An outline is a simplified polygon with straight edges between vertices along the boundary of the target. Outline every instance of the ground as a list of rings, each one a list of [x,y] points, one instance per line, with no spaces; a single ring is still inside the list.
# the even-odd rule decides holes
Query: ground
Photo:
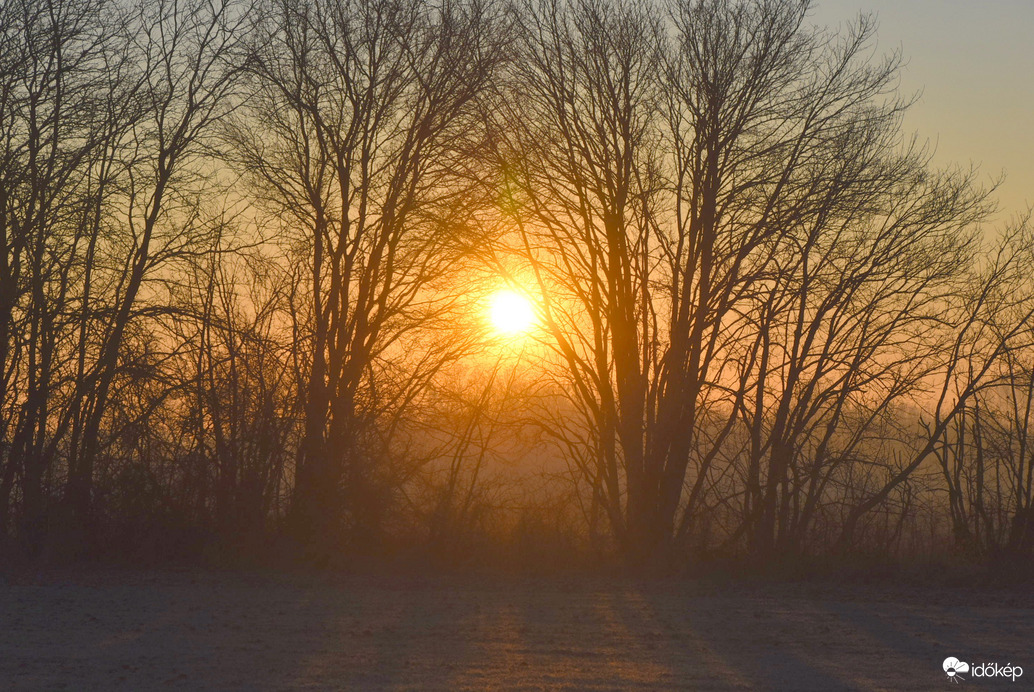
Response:
[[[1018,665],[1026,670],[1016,683],[966,677],[962,684],[979,689],[1025,689],[1034,681],[1034,596],[1029,591],[860,585],[735,583],[579,578],[313,576],[105,572],[71,576],[21,576],[0,581],[0,690],[180,689],[685,689],[724,690],[953,689],[941,666],[945,658]]]

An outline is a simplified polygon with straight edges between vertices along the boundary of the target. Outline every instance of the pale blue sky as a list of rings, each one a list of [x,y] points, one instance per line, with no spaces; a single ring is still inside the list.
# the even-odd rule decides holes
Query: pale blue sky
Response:
[[[1034,0],[815,0],[812,22],[834,26],[855,17],[860,11],[875,12],[879,21],[879,48],[888,52],[900,47],[907,62],[901,81],[903,91],[923,90],[922,98],[905,120],[905,127],[937,143],[936,163],[978,163],[986,180],[1004,171],[1007,177],[997,193],[1004,219],[1034,204]]]

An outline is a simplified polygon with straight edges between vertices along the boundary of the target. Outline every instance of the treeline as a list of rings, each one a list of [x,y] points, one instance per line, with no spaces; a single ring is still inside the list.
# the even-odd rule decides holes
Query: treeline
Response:
[[[637,563],[729,554],[760,559],[834,552],[893,556],[952,550],[980,560],[1034,555],[1034,465],[1029,444],[1034,392],[1034,237],[1026,218],[991,225],[994,203],[974,170],[933,168],[929,148],[900,128],[911,99],[896,90],[901,56],[875,53],[875,23],[866,15],[839,32],[811,26],[808,0],[675,0],[657,4],[609,0],[6,0],[0,7],[0,537],[9,553],[76,555],[263,553],[284,545],[301,559],[323,561],[408,547],[450,559],[483,551],[609,553]],[[485,321],[486,296],[507,285],[532,301],[538,322],[525,336],[503,338]]]

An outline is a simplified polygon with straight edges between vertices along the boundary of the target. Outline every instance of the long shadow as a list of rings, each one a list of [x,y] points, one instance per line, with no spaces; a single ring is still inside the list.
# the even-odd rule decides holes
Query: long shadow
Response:
[[[798,642],[802,614],[794,606],[750,594],[698,595],[688,592],[690,585],[677,583],[657,584],[643,583],[627,593],[619,610],[630,628],[651,633],[661,655],[671,666],[679,681],[697,689],[837,690],[861,688],[858,684],[805,655]]]
[[[922,602],[922,593],[917,594],[907,602],[870,604],[855,602],[830,602],[827,607],[844,621],[845,626],[865,633],[884,644],[886,652],[877,671],[886,685],[903,684],[910,679],[915,684],[943,683],[947,678],[942,671],[942,662],[951,655],[968,662],[997,662],[1000,666],[1012,663],[1034,671],[1034,660],[1030,643],[1034,637],[1034,613],[1029,609],[1010,610],[975,606],[966,601],[967,592],[947,593],[950,605],[933,605]],[[1013,682],[1000,680],[980,679],[981,686],[999,686]],[[984,599],[995,596],[991,593],[980,595]],[[936,594],[941,600],[946,595],[943,591]]]
[[[947,656],[1021,665],[1034,677],[1029,644],[1034,633],[1034,611],[1025,603],[1013,608],[967,600],[966,594],[936,592],[941,604],[925,603],[922,592],[897,602],[865,602],[879,592],[838,589],[818,598],[796,590],[734,587],[701,594],[693,583],[501,578],[485,581],[459,579],[271,577],[120,574],[84,582],[0,587],[0,689],[240,689],[628,689],[940,689],[946,682],[940,663]]]
[[[310,612],[303,618],[304,622],[323,620],[325,629],[316,642],[310,637],[310,651],[299,660],[292,677],[284,681],[286,688],[345,689],[449,688],[456,672],[474,665],[479,593],[446,580],[425,581],[406,578],[368,578],[348,579],[320,587],[313,592]]]
[[[332,581],[311,577],[250,580],[226,575],[198,580],[181,576],[126,581],[122,575],[106,583],[7,587],[0,591],[0,689],[240,689],[370,689],[412,686],[447,687],[453,667],[464,664],[471,637],[462,622],[472,608],[461,594],[438,586],[350,579]]]
[[[514,621],[519,665],[523,673],[512,680],[516,683],[548,688],[587,689],[622,689],[652,686],[657,679],[670,678],[664,670],[655,668],[653,663],[635,655],[636,638],[621,627],[613,612],[614,589],[611,584],[591,581],[587,584],[558,581],[535,581],[526,586],[517,600],[518,607]]]

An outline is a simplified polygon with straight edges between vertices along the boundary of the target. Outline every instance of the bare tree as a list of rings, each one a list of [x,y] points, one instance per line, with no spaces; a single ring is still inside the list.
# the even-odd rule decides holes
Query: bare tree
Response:
[[[68,497],[76,512],[84,519],[89,516],[92,479],[101,425],[118,369],[120,351],[127,328],[134,318],[154,311],[154,305],[140,307],[150,296],[148,280],[161,280],[175,259],[206,249],[212,237],[200,214],[203,173],[197,164],[212,124],[224,116],[231,106],[229,99],[239,67],[236,50],[248,8],[223,0],[202,0],[192,3],[157,2],[140,6],[125,24],[128,45],[137,44],[139,52],[132,68],[143,114],[116,142],[124,183],[108,211],[124,235],[118,240],[130,250],[120,258],[122,264],[104,315],[94,313],[94,328],[100,327],[100,342],[90,368],[82,374],[69,455]],[[116,94],[119,103],[133,103],[135,94]]]
[[[865,16],[840,36],[807,26],[808,1],[748,2],[689,0],[669,4],[670,31],[654,19],[656,11],[619,2],[527,3],[518,7],[522,36],[501,132],[500,162],[511,175],[510,202],[522,258],[531,266],[560,377],[582,417],[581,424],[555,420],[549,426],[580,470],[586,486],[605,509],[618,541],[633,559],[665,551],[721,500],[713,494],[729,469],[718,461],[743,459],[739,530],[759,554],[805,532],[835,468],[852,460],[894,403],[917,393],[955,333],[934,329],[976,256],[973,226],[989,208],[970,175],[930,172],[928,153],[899,135],[900,115],[910,102],[895,95],[898,56],[875,60],[870,51],[875,24]],[[731,453],[741,438],[746,440],[744,453]]]
[[[545,427],[570,454],[619,540],[627,549],[644,544],[654,516],[649,488],[654,481],[644,465],[648,437],[654,429],[647,390],[655,365],[656,321],[648,283],[655,259],[655,198],[659,193],[652,147],[656,139],[657,73],[661,67],[658,27],[648,9],[610,3],[522,3],[516,9],[521,32],[501,110],[501,164],[508,175],[507,206],[517,225],[517,251],[530,266],[543,321],[562,373],[560,386],[570,386],[571,400],[581,420],[555,420]]]
[[[229,6],[203,2],[130,8],[116,3],[58,0],[42,3],[4,4],[3,123],[2,226],[5,237],[0,272],[0,335],[5,407],[2,432],[7,454],[0,485],[5,515],[15,477],[19,477],[27,542],[36,546],[42,527],[44,497],[63,485],[70,508],[81,522],[89,518],[94,470],[112,387],[123,364],[123,347],[133,322],[156,314],[148,286],[174,258],[193,252],[201,235],[185,171],[196,170],[197,145],[207,124],[218,116],[233,75],[229,63],[234,21],[241,20]]]
[[[293,508],[296,530],[308,541],[341,539],[350,519],[354,535],[375,530],[381,503],[373,454],[363,443],[385,402],[404,403],[409,395],[394,389],[391,367],[406,334],[426,322],[441,305],[430,284],[449,269],[451,238],[465,218],[465,194],[474,182],[462,155],[478,125],[479,97],[491,78],[502,48],[490,7],[476,2],[433,4],[379,1],[287,0],[269,3],[254,32],[250,69],[256,89],[231,136],[237,151],[236,160],[254,186],[254,192],[290,241],[287,258],[307,268],[294,304],[299,362],[299,389],[304,400],[305,432],[296,467]],[[402,382],[425,382],[424,372],[408,373]]]
[[[848,546],[861,519],[887,497],[924,463],[936,457],[940,463],[949,492],[949,510],[956,538],[971,549],[986,541],[987,546],[1002,547],[994,532],[1004,529],[1003,519],[991,520],[983,504],[988,495],[983,482],[988,476],[985,455],[995,426],[987,409],[991,402],[1012,401],[1001,419],[1005,440],[1014,435],[1023,438],[1026,424],[1022,371],[1015,370],[1031,347],[1031,326],[1034,322],[1034,304],[1027,286],[1030,268],[1030,222],[1024,221],[1003,233],[984,262],[976,265],[960,293],[961,300],[944,311],[942,319],[949,337],[934,374],[936,386],[931,388],[931,400],[922,409],[923,434],[919,442],[884,481],[860,499],[844,519],[840,543]],[[998,483],[1004,480],[1012,488],[1007,506],[1018,533],[1013,534],[1013,548],[1023,544],[1029,491],[1024,484],[1025,466],[1024,443],[1020,442],[1018,459],[1008,452],[1014,473],[995,476]],[[969,493],[972,512],[967,509],[961,483],[962,473],[973,478],[975,486]],[[985,536],[971,532],[983,523]],[[999,485],[998,502],[1003,501]]]

